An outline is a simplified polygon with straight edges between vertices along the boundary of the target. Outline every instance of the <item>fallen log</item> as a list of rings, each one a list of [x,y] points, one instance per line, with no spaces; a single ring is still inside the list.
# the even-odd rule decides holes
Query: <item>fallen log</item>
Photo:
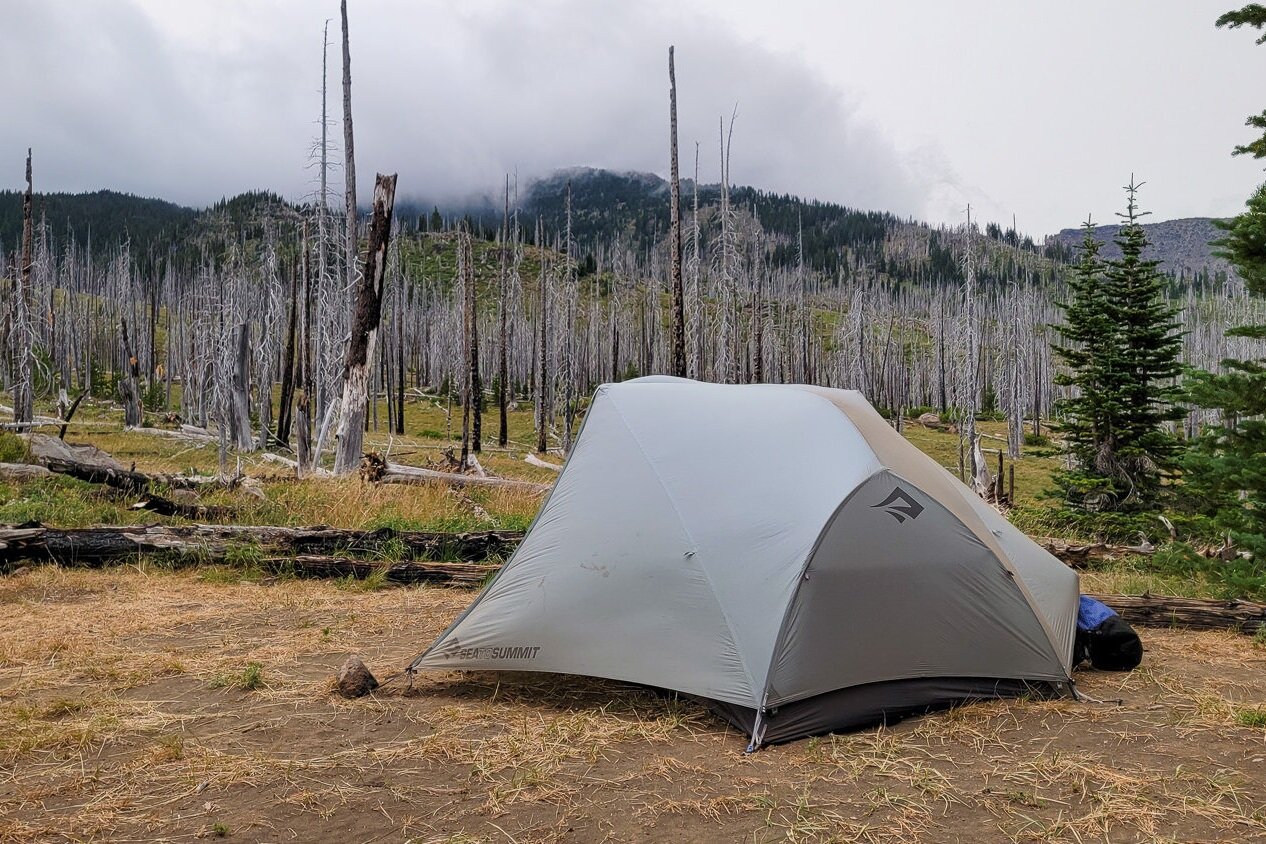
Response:
[[[525,455],[524,460],[529,464],[537,467],[551,470],[555,472],[562,472],[562,466],[545,461],[533,454],[530,453]]]
[[[293,557],[273,557],[263,560],[262,565],[266,570],[306,577],[352,577],[363,580],[381,571],[386,582],[404,585],[427,583],[461,587],[477,587],[500,568],[499,564],[406,561],[390,562],[356,559],[336,556],[301,555]]]
[[[1179,627],[1202,630],[1235,630],[1252,635],[1266,627],[1266,604],[1237,600],[1212,600],[1157,596],[1146,594],[1138,596],[1116,595],[1093,595],[1089,596],[1109,606],[1128,622],[1142,626],[1167,627]]]
[[[35,464],[21,463],[0,463],[0,477],[15,480],[30,480],[48,477],[51,473],[46,467]]]
[[[391,463],[383,460],[379,455],[365,455],[362,462],[361,475],[364,480],[376,483],[410,484],[425,485],[441,483],[449,486],[512,489],[538,494],[548,491],[552,485],[514,479],[487,477],[440,471]]]
[[[87,463],[55,457],[43,458],[42,463],[49,471],[70,476],[86,482],[106,485],[127,493],[138,494],[144,493],[150,485],[150,478],[145,474],[131,470],[118,468],[96,463]]]
[[[1072,568],[1086,568],[1096,563],[1131,556],[1154,554],[1155,547],[1149,544],[1132,545],[1112,545],[1104,543],[1075,543],[1062,539],[1045,537],[1034,540],[1047,551]]]
[[[201,445],[215,443],[218,439],[213,435],[188,426],[183,426],[179,429],[171,429],[151,427],[135,426],[124,428],[125,432],[178,440]]]
[[[147,554],[159,554],[201,562],[222,562],[241,557],[242,549],[251,549],[267,557],[326,556],[356,555],[385,556],[407,560],[444,560],[478,562],[508,558],[524,535],[521,531],[436,532],[398,531],[389,528],[367,531],[336,529],[320,526],[300,528],[201,524],[178,526],[119,526],[67,529],[47,528],[35,522],[16,526],[0,526],[0,570],[22,561],[50,561],[70,566],[95,567],[113,564]]]
[[[159,515],[180,517],[192,520],[221,520],[233,518],[235,514],[234,509],[220,505],[205,505],[198,503],[189,503],[178,501],[154,494],[146,494],[129,509],[154,512]]]
[[[300,476],[298,470],[299,466],[298,461],[272,452],[265,452],[259,455],[260,459],[264,461],[286,466],[294,471],[296,476]],[[321,467],[314,467],[307,470],[307,474],[312,477],[333,477],[331,472]]]

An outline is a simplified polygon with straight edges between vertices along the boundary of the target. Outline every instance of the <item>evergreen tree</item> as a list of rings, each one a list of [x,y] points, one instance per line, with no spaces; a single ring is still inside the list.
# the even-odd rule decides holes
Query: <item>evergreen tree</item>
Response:
[[[1215,25],[1232,29],[1247,26],[1260,31],[1266,26],[1266,6],[1255,3],[1251,3],[1239,9],[1225,13],[1218,18]],[[1247,154],[1259,159],[1266,156],[1266,110],[1259,114],[1250,116],[1246,121],[1246,125],[1263,131],[1263,135],[1248,144],[1237,146],[1234,150],[1235,155]],[[1256,43],[1260,45],[1266,42],[1266,33],[1257,38]]]
[[[1186,490],[1199,509],[1229,534],[1233,541],[1252,555],[1249,561],[1236,560],[1219,571],[1235,594],[1266,591],[1266,379],[1266,356],[1247,360],[1223,359],[1221,373],[1201,372],[1189,378],[1189,398],[1198,406],[1219,411],[1220,422],[1203,430],[1184,462]],[[1251,295],[1266,296],[1266,185],[1262,185],[1248,200],[1246,210],[1232,220],[1219,224],[1227,235],[1215,243],[1221,255],[1235,266]],[[1218,18],[1216,26],[1234,28],[1249,26],[1261,31],[1266,25],[1266,6],[1250,4],[1237,11],[1229,12]],[[1255,142],[1235,149],[1235,154],[1251,154],[1254,158],[1266,158],[1266,134]],[[1266,340],[1266,325],[1233,328],[1227,335]],[[1248,125],[1266,130],[1266,112],[1248,119]],[[1256,39],[1258,44],[1266,43],[1266,34]]]
[[[1056,375],[1056,384],[1075,387],[1075,394],[1058,402],[1058,408],[1065,420],[1062,427],[1074,468],[1058,475],[1056,480],[1068,501],[1082,502],[1092,495],[1111,494],[1112,490],[1108,477],[1093,470],[1104,444],[1102,438],[1109,429],[1106,371],[1102,356],[1109,348],[1103,341],[1111,332],[1103,289],[1103,265],[1100,256],[1101,244],[1094,236],[1092,222],[1088,219],[1084,226],[1085,231],[1079,260],[1068,278],[1069,300],[1059,304],[1065,315],[1065,323],[1054,327],[1063,341],[1052,346],[1069,371]]]
[[[1104,262],[1107,315],[1114,325],[1117,342],[1110,375],[1119,421],[1113,471],[1125,494],[1121,502],[1124,509],[1151,510],[1158,504],[1163,480],[1175,474],[1181,454],[1181,444],[1165,424],[1182,419],[1186,411],[1177,404],[1183,393],[1176,380],[1181,373],[1182,337],[1176,317],[1180,310],[1166,301],[1163,295],[1169,283],[1159,270],[1160,261],[1142,258],[1149,241],[1139,220],[1149,212],[1138,212],[1136,184],[1132,180],[1127,190],[1127,208],[1115,240],[1122,257]]]
[[[1167,478],[1177,469],[1180,445],[1165,424],[1184,416],[1177,404],[1181,337],[1175,317],[1178,311],[1163,300],[1165,283],[1157,261],[1142,258],[1148,243],[1137,205],[1137,185],[1130,181],[1122,225],[1115,239],[1122,257],[1103,261],[1089,221],[1082,247],[1082,256],[1070,279],[1071,300],[1063,305],[1067,324],[1056,327],[1064,342],[1054,347],[1070,371],[1060,376],[1059,383],[1076,387],[1077,395],[1060,403],[1073,467],[1056,478],[1068,502],[1073,506],[1141,512],[1157,507]]]
[[[1220,411],[1220,423],[1207,427],[1199,436],[1184,463],[1186,487],[1191,500],[1253,558],[1246,563],[1238,562],[1221,572],[1235,594],[1266,590],[1266,357],[1246,360],[1224,359],[1221,373],[1200,372],[1189,379],[1190,400],[1196,405]],[[1216,243],[1220,255],[1229,259],[1242,276],[1251,295],[1266,296],[1266,184],[1249,199],[1246,211],[1222,225],[1228,235]],[[1232,328],[1227,335],[1266,340],[1266,325]]]

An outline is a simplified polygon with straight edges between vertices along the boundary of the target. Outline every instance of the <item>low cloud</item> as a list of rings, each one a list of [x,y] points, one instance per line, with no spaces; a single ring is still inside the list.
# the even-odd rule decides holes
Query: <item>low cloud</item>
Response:
[[[719,173],[719,120],[736,110],[731,173],[734,182],[905,214],[927,211],[927,161],[907,163],[878,129],[858,116],[846,93],[827,84],[799,59],[745,41],[711,20],[661,7],[624,3],[451,4],[353,0],[351,7],[353,98],[360,197],[367,198],[375,170],[399,171],[401,196],[436,199],[495,189],[505,172],[518,172],[521,181],[573,164],[667,173],[667,46],[676,44],[683,175],[691,175],[698,141],[701,180],[716,181]],[[250,188],[271,188],[295,199],[311,193],[316,179],[308,157],[319,130],[322,11],[331,16],[330,95],[331,139],[342,145],[338,3],[171,3],[146,0],[124,3],[19,0],[8,7],[0,34],[0,73],[30,84],[9,86],[0,146],[9,185],[17,186],[25,147],[35,147],[37,188],[51,190],[122,189],[200,206]],[[335,174],[334,194],[341,194],[342,174]]]

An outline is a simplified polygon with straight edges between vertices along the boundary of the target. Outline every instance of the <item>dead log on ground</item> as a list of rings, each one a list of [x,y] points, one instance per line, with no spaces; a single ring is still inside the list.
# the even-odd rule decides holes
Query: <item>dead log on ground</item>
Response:
[[[548,462],[540,458],[533,454],[527,454],[524,458],[525,462],[536,467],[548,469],[557,472],[562,472],[562,466]]]
[[[364,480],[376,483],[414,484],[425,485],[439,483],[461,487],[476,487],[513,489],[535,494],[545,493],[552,485],[514,479],[475,476],[434,470],[391,463],[376,454],[366,454],[362,462],[361,475]]]
[[[1140,596],[1112,595],[1090,595],[1116,611],[1128,622],[1142,626],[1175,627],[1204,630],[1236,630],[1248,634],[1254,634],[1266,627],[1266,604],[1237,600],[1213,600],[1155,596],[1146,593]]]
[[[436,532],[398,531],[387,528],[370,531],[337,529],[320,526],[300,528],[201,524],[178,526],[150,525],[57,529],[31,523],[15,526],[0,526],[0,569],[24,560],[51,561],[67,565],[94,567],[113,564],[145,554],[166,554],[206,562],[223,562],[249,547],[268,557],[363,555],[386,556],[403,560],[447,560],[474,562],[508,558],[524,535],[521,531]]]
[[[0,463],[0,478],[15,480],[32,480],[47,477],[52,473],[47,468],[36,464],[20,463]]]
[[[185,518],[193,521],[210,520],[226,520],[234,517],[237,513],[232,508],[220,505],[206,505],[199,503],[187,503],[148,493],[129,509],[148,511],[164,516]]]
[[[397,561],[390,562],[358,559],[337,556],[302,555],[293,557],[270,557],[262,561],[265,570],[288,573],[304,577],[352,577],[362,580],[381,571],[386,582],[404,585],[424,583],[440,584],[458,587],[477,587],[482,585],[489,576],[501,568],[495,564],[439,562]]]
[[[147,490],[150,484],[150,478],[145,474],[126,469],[119,469],[106,465],[87,463],[57,458],[47,458],[41,462],[52,472],[63,474],[91,483],[106,485],[127,493],[142,494]]]
[[[1034,539],[1047,551],[1072,568],[1086,568],[1096,563],[1133,556],[1154,554],[1155,547],[1145,541],[1138,545],[1113,545],[1099,542],[1093,543],[1074,543],[1063,539],[1047,537]]]

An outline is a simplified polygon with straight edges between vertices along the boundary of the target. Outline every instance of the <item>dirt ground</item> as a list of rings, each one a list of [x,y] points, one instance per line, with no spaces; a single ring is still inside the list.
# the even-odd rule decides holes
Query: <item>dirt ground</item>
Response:
[[[1123,698],[1124,705],[1019,701],[973,705],[884,728],[801,741],[744,756],[744,739],[693,703],[663,699],[618,683],[548,675],[438,675],[353,702],[330,696],[331,677],[347,653],[359,651],[381,679],[405,665],[474,595],[468,591],[417,588],[367,591],[328,582],[238,582],[224,572],[68,571],[42,568],[0,580],[0,841],[172,841],[221,837],[242,841],[590,842],[603,841],[1248,841],[1266,837],[1266,648],[1244,636],[1145,629],[1145,666],[1127,676],[1081,672],[1078,686],[1098,699]]]

